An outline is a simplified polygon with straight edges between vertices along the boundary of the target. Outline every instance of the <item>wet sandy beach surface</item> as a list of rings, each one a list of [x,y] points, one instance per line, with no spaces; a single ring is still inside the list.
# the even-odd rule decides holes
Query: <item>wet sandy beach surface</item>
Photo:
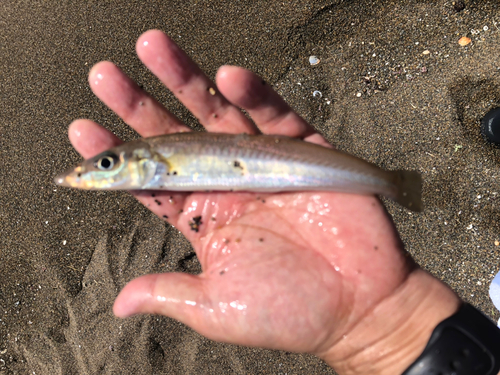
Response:
[[[423,173],[425,212],[418,215],[386,201],[407,250],[421,266],[450,285],[463,298],[497,321],[499,315],[488,297],[488,286],[500,267],[499,150],[481,140],[479,123],[487,111],[500,105],[500,8],[491,1],[464,2],[464,10],[453,6],[451,1],[291,1],[287,2],[245,1],[86,2],[77,5],[55,0],[28,2],[4,0],[0,6],[0,259],[0,374],[294,374],[335,373],[314,356],[228,345],[207,340],[182,324],[164,317],[144,316],[123,320],[113,317],[111,306],[119,290],[130,280],[146,273],[179,271],[199,274],[200,266],[190,245],[176,229],[158,219],[125,192],[86,192],[55,187],[52,177],[81,160],[67,139],[67,127],[74,118],[89,118],[107,127],[127,141],[138,137],[93,95],[87,83],[88,70],[97,62],[110,59],[191,127],[200,130],[195,120],[143,66],[135,54],[135,42],[142,32],[156,27],[168,33],[212,78],[223,63],[243,66],[261,75],[306,119],[339,148],[389,169],[417,169]],[[457,41],[464,35],[472,42],[462,47]],[[311,67],[310,55],[318,56],[320,63]]]

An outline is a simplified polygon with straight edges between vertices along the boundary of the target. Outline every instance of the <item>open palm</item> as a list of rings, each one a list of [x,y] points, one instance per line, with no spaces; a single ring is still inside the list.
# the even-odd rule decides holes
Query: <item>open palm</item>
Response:
[[[181,230],[192,243],[203,268],[202,275],[170,274],[148,275],[130,282],[115,301],[114,311],[119,317],[139,313],[159,313],[178,319],[209,338],[240,344],[305,352],[322,353],[350,331],[364,315],[401,285],[411,271],[411,266],[402,253],[398,236],[382,205],[375,197],[323,192],[305,192],[270,194],[238,193],[181,193],[141,191],[133,194],[160,217],[164,218]],[[165,35],[158,31],[149,31],[140,37],[137,44],[138,55],[144,63],[211,132],[280,134],[299,138],[327,146],[326,141],[257,76],[241,68],[226,66],[218,70],[216,87],[189,58]],[[90,86],[98,97],[144,137],[190,130],[111,63],[101,62],[93,68],[89,76]],[[69,133],[72,144],[86,159],[122,142],[108,131],[88,120],[77,120],[71,125]],[[244,108],[252,117],[256,126],[243,115],[239,108]]]

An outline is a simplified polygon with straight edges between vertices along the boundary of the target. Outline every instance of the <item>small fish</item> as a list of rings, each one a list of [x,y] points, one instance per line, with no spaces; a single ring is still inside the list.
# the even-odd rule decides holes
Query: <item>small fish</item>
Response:
[[[422,211],[421,192],[422,179],[417,171],[386,171],[373,164],[343,152],[285,136],[210,133],[202,132],[185,132],[135,140],[111,149],[83,162],[71,170],[56,177],[55,183],[62,186],[84,189],[113,190],[228,191],[276,192],[291,191],[332,191],[359,194],[379,194],[391,199],[412,211]]]

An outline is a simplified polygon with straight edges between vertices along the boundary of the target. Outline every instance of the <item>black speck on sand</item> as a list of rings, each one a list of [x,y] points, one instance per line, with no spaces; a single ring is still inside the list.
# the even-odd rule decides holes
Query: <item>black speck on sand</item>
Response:
[[[457,13],[450,1],[293,0],[284,2],[254,1],[97,1],[73,2],[53,0],[23,2],[2,0],[0,21],[0,374],[296,374],[335,373],[314,356],[248,348],[211,342],[174,320],[148,315],[120,321],[110,311],[117,293],[130,279],[146,273],[166,271],[200,272],[199,265],[187,241],[175,230],[150,213],[126,193],[83,192],[55,187],[53,176],[80,160],[67,139],[67,126],[75,118],[92,118],[128,141],[137,136],[93,96],[87,84],[88,71],[97,61],[112,60],[193,128],[196,122],[140,63],[134,52],[135,39],[143,32],[154,27],[166,31],[213,77],[220,64],[241,65],[258,73],[300,113],[338,147],[389,169],[418,169],[424,176],[425,213],[417,215],[386,201],[408,251],[423,266],[496,321],[498,314],[488,298],[488,285],[500,266],[499,256],[500,224],[499,151],[481,140],[479,127],[482,116],[500,103],[500,11],[495,1],[465,1],[465,9]],[[457,44],[461,36],[468,36],[472,42],[464,47]],[[308,64],[310,54],[321,58],[317,66]]]

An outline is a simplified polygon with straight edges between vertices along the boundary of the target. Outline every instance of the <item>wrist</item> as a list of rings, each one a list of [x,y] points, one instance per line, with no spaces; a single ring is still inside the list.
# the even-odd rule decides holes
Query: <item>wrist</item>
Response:
[[[417,269],[411,273],[402,285],[390,296],[382,301],[339,341],[325,353],[320,356],[341,375],[384,374],[401,374],[408,366],[414,362],[424,349],[434,329],[440,322],[454,314],[458,309],[461,303],[458,297],[448,286],[421,269]]]

